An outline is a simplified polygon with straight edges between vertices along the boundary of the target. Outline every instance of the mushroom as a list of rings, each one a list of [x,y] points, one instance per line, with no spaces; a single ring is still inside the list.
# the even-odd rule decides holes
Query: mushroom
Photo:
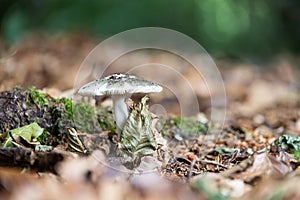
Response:
[[[157,84],[141,78],[137,77],[133,75],[116,73],[103,78],[98,79],[88,83],[79,89],[78,94],[85,96],[97,96],[110,95],[113,101],[114,113],[117,129],[116,131],[119,135],[123,128],[127,119],[129,114],[128,112],[128,108],[125,101],[131,95],[137,93],[148,93],[161,92],[163,88]]]

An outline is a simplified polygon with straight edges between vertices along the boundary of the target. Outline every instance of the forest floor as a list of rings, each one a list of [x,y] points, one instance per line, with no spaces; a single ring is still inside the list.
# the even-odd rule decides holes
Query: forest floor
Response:
[[[7,199],[224,199],[299,199],[300,169],[300,105],[299,60],[286,56],[277,57],[267,62],[256,64],[244,61],[221,60],[215,61],[223,78],[226,91],[226,119],[224,124],[213,124],[209,127],[204,120],[209,115],[210,97],[208,92],[195,90],[201,112],[195,116],[180,116],[180,109],[168,93],[152,95],[150,103],[165,105],[167,112],[157,123],[163,123],[160,132],[166,145],[150,156],[142,157],[138,162],[129,166],[124,160],[112,156],[118,149],[118,140],[113,133],[114,125],[110,99],[105,98],[96,101],[98,106],[96,115],[89,109],[90,105],[72,104],[72,90],[81,62],[97,43],[93,39],[76,35],[49,37],[34,35],[24,39],[8,50],[4,47],[0,47],[0,130],[1,137],[0,160],[0,199]],[[16,128],[34,124],[36,121],[38,125],[34,130],[46,131],[48,135],[34,138],[34,134],[27,140],[19,136]],[[192,71],[185,69],[181,71],[194,87],[201,85]],[[114,63],[115,67],[121,64],[131,65],[132,60],[122,59]],[[185,97],[185,89],[178,86],[176,95]],[[79,113],[74,123],[75,114],[70,117],[69,105]],[[148,75],[158,76],[156,71],[149,70]],[[155,56],[156,62],[166,56]],[[189,133],[196,128],[197,132],[196,136]],[[211,94],[218,96],[218,88]],[[113,68],[105,73],[114,73]],[[171,83],[175,80],[170,79],[165,84]]]

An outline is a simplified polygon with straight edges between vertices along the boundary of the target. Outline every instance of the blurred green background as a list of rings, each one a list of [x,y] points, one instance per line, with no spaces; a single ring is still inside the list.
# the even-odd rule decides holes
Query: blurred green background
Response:
[[[102,38],[105,38],[125,30],[139,27],[152,26],[170,28],[186,34],[199,42],[208,52],[220,57],[241,57],[245,56],[262,57],[273,56],[279,54],[297,54],[300,50],[300,0],[269,0],[265,1],[241,0],[188,0],[184,1],[180,0],[132,0],[128,1],[118,0],[48,0],[0,0],[1,39],[9,46],[13,44],[29,31],[42,31],[50,34],[64,32],[81,32]]]

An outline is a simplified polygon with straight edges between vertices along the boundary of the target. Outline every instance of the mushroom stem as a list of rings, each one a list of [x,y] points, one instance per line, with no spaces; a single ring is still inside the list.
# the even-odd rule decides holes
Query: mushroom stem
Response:
[[[126,95],[112,95],[113,104],[114,110],[115,119],[117,128],[116,131],[119,137],[122,130],[128,117],[128,109],[126,103],[125,104]]]

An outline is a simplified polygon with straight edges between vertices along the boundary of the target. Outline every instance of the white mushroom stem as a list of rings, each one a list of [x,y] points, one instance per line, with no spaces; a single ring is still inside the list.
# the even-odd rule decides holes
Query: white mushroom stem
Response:
[[[119,136],[125,124],[129,114],[128,113],[128,109],[126,103],[125,104],[126,95],[112,95],[113,104],[114,108],[114,111],[115,119],[117,127],[116,131],[118,135]]]

